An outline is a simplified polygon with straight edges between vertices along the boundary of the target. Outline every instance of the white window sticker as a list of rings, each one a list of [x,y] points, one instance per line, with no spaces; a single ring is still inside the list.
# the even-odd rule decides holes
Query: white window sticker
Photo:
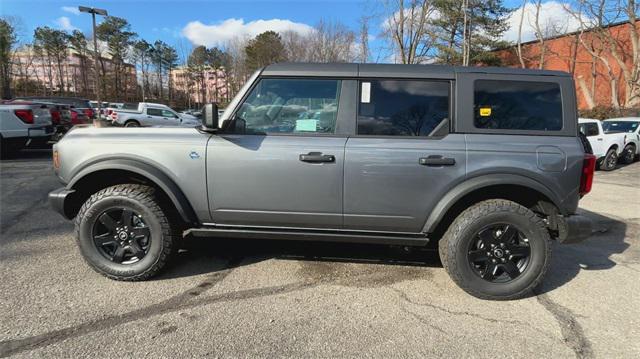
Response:
[[[361,94],[361,103],[370,103],[370,97],[371,87],[371,83],[369,82],[364,82],[362,83]]]

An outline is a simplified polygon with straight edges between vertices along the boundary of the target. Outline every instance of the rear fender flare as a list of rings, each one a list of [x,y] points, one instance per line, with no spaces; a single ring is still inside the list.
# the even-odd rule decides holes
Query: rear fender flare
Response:
[[[461,183],[451,189],[437,204],[431,212],[423,228],[423,233],[432,233],[448,211],[460,200],[469,193],[491,186],[500,185],[515,185],[527,187],[540,193],[549,198],[562,214],[567,214],[561,205],[561,201],[549,188],[537,181],[524,176],[512,174],[490,174],[472,178]]]

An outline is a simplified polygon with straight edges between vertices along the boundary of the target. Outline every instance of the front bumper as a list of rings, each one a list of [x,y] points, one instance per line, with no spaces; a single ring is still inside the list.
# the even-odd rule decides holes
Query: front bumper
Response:
[[[577,214],[566,216],[557,216],[558,230],[558,241],[563,244],[579,243],[590,237],[592,233],[592,220],[585,216]]]
[[[75,192],[75,190],[70,190],[64,187],[56,189],[48,194],[48,200],[50,205],[55,211],[59,213],[64,217],[68,219],[71,219],[67,214],[65,210],[65,201],[67,200],[68,196]]]

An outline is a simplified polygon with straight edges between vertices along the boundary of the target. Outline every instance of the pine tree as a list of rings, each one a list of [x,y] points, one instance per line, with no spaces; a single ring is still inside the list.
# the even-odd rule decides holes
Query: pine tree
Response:
[[[499,39],[508,27],[507,19],[512,10],[503,6],[502,0],[435,0],[434,5],[439,15],[431,21],[438,31],[437,54],[436,58],[437,62],[454,65],[471,64],[499,65],[499,58],[490,51],[503,46],[504,42]]]

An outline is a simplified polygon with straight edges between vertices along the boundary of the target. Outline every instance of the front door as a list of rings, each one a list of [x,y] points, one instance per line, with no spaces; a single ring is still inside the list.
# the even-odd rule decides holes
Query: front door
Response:
[[[360,95],[358,109],[356,136],[348,140],[345,150],[344,225],[345,229],[417,233],[421,231],[429,214],[443,194],[457,181],[465,178],[465,134],[449,134],[451,114],[451,104],[450,100],[451,82],[440,80],[363,80],[360,84]]]
[[[259,81],[235,112],[232,124],[225,132],[212,137],[208,144],[207,161],[208,191],[211,215],[215,224],[224,225],[284,227],[342,228],[343,176],[345,137],[335,135],[337,113],[341,84],[341,80],[319,79],[296,79],[266,78]]]

